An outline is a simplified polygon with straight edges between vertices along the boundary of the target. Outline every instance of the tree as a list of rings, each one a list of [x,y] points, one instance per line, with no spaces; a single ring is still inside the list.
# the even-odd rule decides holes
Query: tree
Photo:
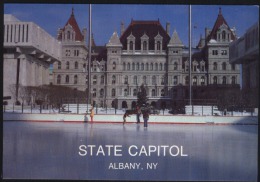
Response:
[[[137,106],[142,107],[146,107],[150,104],[146,103],[148,102],[148,99],[145,87],[144,85],[141,85],[140,89],[137,95]]]

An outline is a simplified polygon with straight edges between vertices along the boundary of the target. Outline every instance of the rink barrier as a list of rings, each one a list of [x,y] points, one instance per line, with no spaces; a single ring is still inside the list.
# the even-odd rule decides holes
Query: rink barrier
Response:
[[[201,116],[179,115],[150,115],[148,123],[153,124],[241,124],[258,125],[258,116]],[[79,114],[61,114],[57,113],[53,114],[35,114],[7,113],[3,113],[3,117],[4,121],[19,121],[52,122],[56,122],[81,123],[86,122],[90,123],[91,121],[89,115]],[[95,114],[93,123],[123,123],[123,115],[103,114]],[[136,115],[132,115],[126,118],[126,124],[131,123],[136,123]],[[143,118],[141,116],[139,121],[143,122]]]

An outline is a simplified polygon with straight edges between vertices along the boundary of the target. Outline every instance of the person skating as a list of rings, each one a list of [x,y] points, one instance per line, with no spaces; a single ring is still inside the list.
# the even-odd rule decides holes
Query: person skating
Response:
[[[124,125],[126,121],[126,117],[130,117],[128,113],[125,113],[123,116],[123,125]]]
[[[144,126],[146,129],[148,127],[149,113],[149,111],[147,110],[145,110],[141,113],[143,114]]]
[[[90,111],[91,113],[90,112],[91,122],[93,122],[94,114],[94,108],[92,107]]]
[[[136,109],[137,115],[136,113],[137,119],[137,123],[140,123],[140,120],[141,110],[139,106],[138,105]]]

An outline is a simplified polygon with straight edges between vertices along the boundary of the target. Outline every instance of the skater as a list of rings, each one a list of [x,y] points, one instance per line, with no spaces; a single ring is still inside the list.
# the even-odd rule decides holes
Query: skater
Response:
[[[93,106],[90,110],[91,114],[90,112],[91,122],[93,122],[94,113],[94,109]]]
[[[126,112],[123,116],[123,125],[124,125],[126,121],[126,117],[130,117],[128,113]]]
[[[147,128],[148,126],[149,115],[149,111],[147,110],[145,110],[142,112],[143,116],[144,124],[144,128]]]
[[[140,123],[140,120],[141,110],[139,106],[138,105],[136,109],[137,115],[136,114],[137,118],[137,123]]]

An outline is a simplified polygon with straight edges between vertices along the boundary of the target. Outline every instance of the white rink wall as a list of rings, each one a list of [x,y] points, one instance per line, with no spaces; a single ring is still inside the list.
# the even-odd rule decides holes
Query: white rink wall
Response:
[[[148,123],[167,124],[167,123],[178,124],[258,124],[258,116],[198,116],[176,115],[150,115]],[[90,122],[90,116],[82,114],[60,114],[56,113],[48,114],[32,114],[10,113],[3,113],[3,117],[4,121],[31,121],[54,122]],[[121,114],[116,115],[110,114],[96,114],[94,117],[94,123],[123,123],[123,115]],[[132,123],[136,122],[136,115],[132,115],[126,118],[127,123]],[[142,123],[143,121],[142,115],[140,119]]]

